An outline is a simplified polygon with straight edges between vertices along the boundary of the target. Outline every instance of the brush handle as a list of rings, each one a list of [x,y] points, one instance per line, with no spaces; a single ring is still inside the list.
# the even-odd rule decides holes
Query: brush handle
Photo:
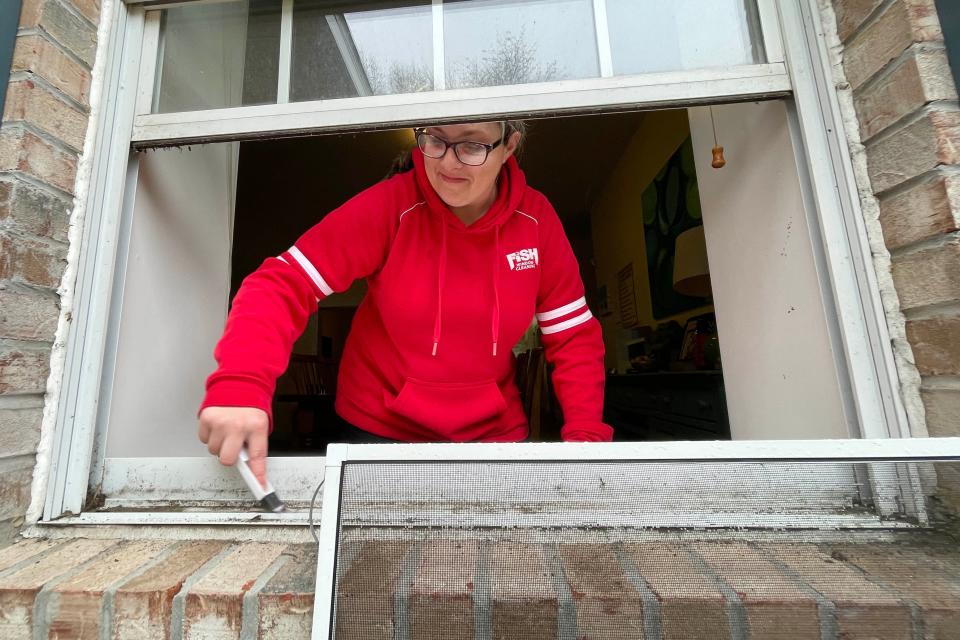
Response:
[[[263,487],[259,482],[249,467],[249,453],[245,447],[240,451],[236,465],[237,469],[245,483],[256,498],[266,510],[277,512],[285,511],[285,504],[280,500],[268,479]]]

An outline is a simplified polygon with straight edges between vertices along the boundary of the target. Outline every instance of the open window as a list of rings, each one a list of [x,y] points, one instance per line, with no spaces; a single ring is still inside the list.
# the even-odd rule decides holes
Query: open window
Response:
[[[222,503],[246,497],[241,483],[206,455],[195,436],[195,414],[233,290],[266,256],[276,255],[325,213],[383,176],[396,153],[413,144],[409,124],[523,117],[535,120],[520,166],[558,209],[581,265],[590,305],[604,327],[608,371],[607,418],[625,440],[673,440],[846,438],[904,433],[884,336],[850,200],[835,188],[844,162],[828,125],[830,94],[815,81],[823,72],[815,39],[807,41],[810,6],[798,0],[779,8],[767,0],[692,0],[655,7],[616,0],[490,0],[354,3],[282,0],[122,8],[112,87],[124,125],[105,129],[109,143],[93,198],[104,206],[88,242],[119,239],[117,253],[89,256],[79,288],[90,311],[72,339],[55,459],[45,518],[81,511],[88,497],[112,506]],[[307,500],[320,470],[343,340],[363,289],[361,284],[321,303],[278,388],[271,466],[274,483],[290,500]],[[555,439],[560,420],[533,332],[520,346],[521,384],[538,440]],[[726,147],[726,167],[711,167],[717,141]]]

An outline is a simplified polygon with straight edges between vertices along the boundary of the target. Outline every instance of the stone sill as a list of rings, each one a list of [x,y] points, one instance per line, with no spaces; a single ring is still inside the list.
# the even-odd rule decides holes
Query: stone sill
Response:
[[[461,637],[606,639],[651,637],[670,638],[960,638],[960,551],[954,541],[917,534],[885,540],[852,533],[836,535],[832,541],[798,542],[795,534],[783,534],[780,540],[671,540],[581,544],[483,543],[468,539],[422,542],[364,541],[343,554],[340,639],[438,638],[437,618],[470,621]],[[209,638],[306,639],[311,629],[316,553],[314,544],[212,540],[60,539],[29,539],[0,550],[0,638],[85,638],[96,639]],[[465,570],[481,552],[488,559],[509,557],[514,561],[480,571]],[[370,586],[393,576],[391,596],[370,599]],[[502,571],[512,567],[512,582]]]

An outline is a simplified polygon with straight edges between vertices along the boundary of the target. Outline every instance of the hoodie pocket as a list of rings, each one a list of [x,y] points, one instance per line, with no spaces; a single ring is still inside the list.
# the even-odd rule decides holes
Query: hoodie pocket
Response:
[[[470,427],[494,417],[506,410],[506,403],[500,390],[494,380],[472,383],[435,383],[408,378],[400,392],[395,398],[385,392],[385,404],[388,409],[438,434],[442,434],[454,440],[464,440],[471,439]]]

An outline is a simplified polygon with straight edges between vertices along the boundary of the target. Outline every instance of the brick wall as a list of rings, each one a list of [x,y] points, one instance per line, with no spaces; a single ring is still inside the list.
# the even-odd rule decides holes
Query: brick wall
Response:
[[[99,16],[99,0],[24,0],[0,131],[0,426],[0,547],[10,541],[21,525],[29,498],[51,350],[58,319],[59,299],[57,291],[66,263],[68,233],[77,166],[88,123],[90,86]]]
[[[956,85],[950,68],[934,0],[820,0],[828,43],[832,47],[842,108],[847,111],[846,127],[885,307],[902,385],[901,391],[915,435],[960,436],[960,204],[960,112]],[[951,511],[960,510],[960,475],[942,473],[938,479],[938,496]]]
[[[796,543],[788,535],[776,542],[667,541],[588,544],[540,544],[498,541],[432,539],[418,543],[398,540],[351,542],[341,556],[337,638],[349,640],[520,638],[527,640],[579,639],[584,640],[783,638],[798,640],[829,638],[957,638],[960,627],[960,558],[955,545],[945,541],[879,542],[872,536],[858,542]],[[0,638],[30,638],[144,640],[180,637],[190,640],[307,640],[313,615],[316,545],[255,542],[73,539],[26,541],[0,552]]]
[[[960,436],[960,230],[960,113],[957,102],[957,90],[951,75],[934,0],[832,0],[846,81],[840,89],[850,90],[859,130],[850,132],[865,157],[868,185],[860,184],[866,210],[876,210],[884,248],[889,252],[889,269],[899,306],[888,319],[894,324],[903,324],[911,362],[919,375],[927,432],[932,436]]]

